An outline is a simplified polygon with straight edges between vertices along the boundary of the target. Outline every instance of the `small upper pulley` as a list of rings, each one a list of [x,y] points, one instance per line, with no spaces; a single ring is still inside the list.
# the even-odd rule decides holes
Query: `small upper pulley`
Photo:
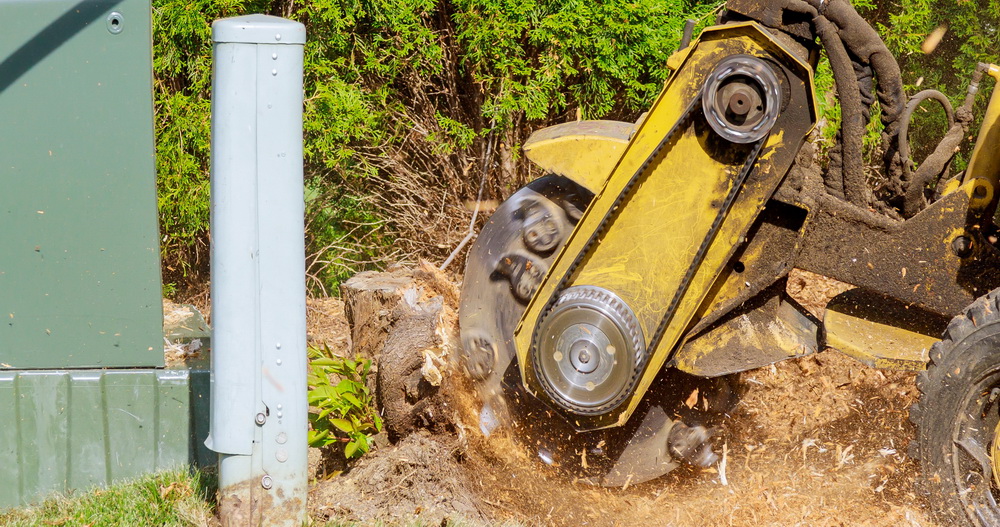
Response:
[[[709,76],[702,89],[702,108],[709,125],[722,138],[733,143],[744,144],[753,143],[762,139],[768,134],[777,120],[781,105],[781,94],[778,80],[771,66],[763,60],[753,56],[740,54],[728,57],[720,61]]]

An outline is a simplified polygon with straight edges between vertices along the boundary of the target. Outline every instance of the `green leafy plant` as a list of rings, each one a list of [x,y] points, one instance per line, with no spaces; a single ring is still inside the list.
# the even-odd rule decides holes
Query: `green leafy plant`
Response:
[[[209,186],[211,55],[212,51],[211,24],[213,20],[259,10],[266,4],[240,0],[153,0],[153,58],[156,149],[157,182],[163,282],[170,287],[163,292],[172,297],[208,278]]]
[[[310,347],[308,351],[311,361],[307,380],[309,388],[308,393],[310,429],[308,439],[310,446],[321,448],[343,442],[344,456],[349,459],[359,457],[371,450],[372,436],[382,430],[382,421],[374,405],[373,397],[366,383],[371,367],[371,360],[359,358],[351,359],[335,356],[325,344],[322,348]]]
[[[207,279],[209,250],[209,180],[212,19],[260,12],[304,22],[309,36],[304,51],[304,167],[306,176],[310,291],[333,295],[341,281],[359,270],[382,267],[399,260],[444,260],[466,234],[475,201],[502,199],[536,175],[519,149],[533,130],[577,118],[635,119],[657,95],[668,73],[663,64],[677,46],[686,17],[711,24],[720,0],[610,0],[596,3],[573,0],[319,0],[263,2],[259,0],[153,0],[154,60],[158,182],[164,283],[173,287],[166,292],[184,297]]]

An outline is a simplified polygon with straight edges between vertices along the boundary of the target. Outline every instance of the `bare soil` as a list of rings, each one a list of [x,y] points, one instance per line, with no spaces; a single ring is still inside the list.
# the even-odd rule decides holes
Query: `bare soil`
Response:
[[[874,370],[830,349],[818,354],[741,374],[738,382],[746,388],[739,402],[726,418],[716,448],[724,461],[710,469],[682,468],[662,478],[623,489],[604,489],[570,481],[536,459],[529,450],[501,432],[484,438],[478,427],[477,407],[466,380],[456,369],[446,371],[441,390],[451,411],[442,413],[435,434],[423,430],[375,450],[342,474],[331,477],[320,476],[310,492],[310,510],[314,518],[411,525],[415,518],[425,525],[445,525],[449,519],[469,525],[515,524],[564,526],[703,525],[766,526],[937,526],[914,485],[918,467],[905,454],[914,432],[907,419],[907,411],[917,396],[913,373]],[[312,343],[327,342],[346,353],[350,333],[336,300],[310,301],[309,334]],[[807,273],[794,272],[789,281],[788,291],[815,314],[820,314],[827,300],[847,287]]]

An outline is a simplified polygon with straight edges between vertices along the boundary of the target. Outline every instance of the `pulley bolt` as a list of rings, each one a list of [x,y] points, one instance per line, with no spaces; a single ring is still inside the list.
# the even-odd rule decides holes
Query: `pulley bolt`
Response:
[[[585,350],[581,351],[578,357],[579,362],[585,364],[590,362],[591,358],[590,353]]]
[[[955,255],[961,258],[964,258],[968,256],[972,253],[972,240],[965,236],[957,236],[952,243],[952,249]]]
[[[261,480],[261,484],[264,489],[271,489],[273,484],[273,481],[270,475],[264,475]]]
[[[255,422],[257,425],[261,425],[265,424],[266,420],[266,417],[264,413],[257,413],[255,417]]]

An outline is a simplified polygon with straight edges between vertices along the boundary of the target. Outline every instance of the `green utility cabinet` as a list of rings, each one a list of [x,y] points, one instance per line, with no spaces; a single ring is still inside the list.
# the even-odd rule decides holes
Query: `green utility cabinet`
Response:
[[[0,480],[0,506],[24,504],[52,492],[91,486],[191,462],[199,450],[193,432],[198,401],[207,402],[207,369],[165,369],[155,182],[152,89],[150,5],[148,0],[0,0],[0,423]]]

